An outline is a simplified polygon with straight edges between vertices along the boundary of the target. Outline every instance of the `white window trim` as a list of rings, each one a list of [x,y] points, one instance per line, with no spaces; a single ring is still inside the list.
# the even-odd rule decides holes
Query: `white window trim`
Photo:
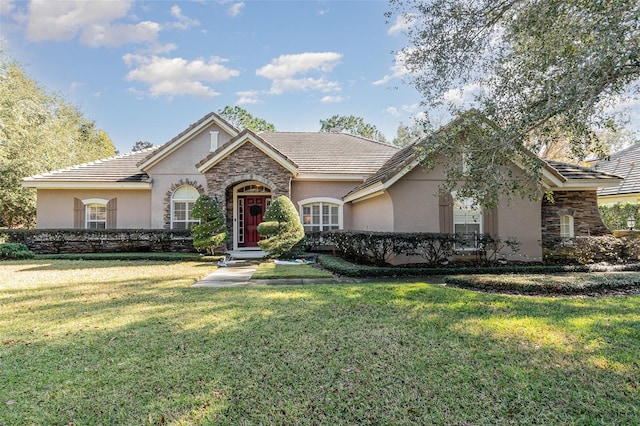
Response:
[[[180,188],[186,187],[190,187],[194,189],[199,193],[197,189],[191,185],[181,185],[173,191],[171,198],[170,205],[170,229],[174,229],[174,222],[187,224],[185,230],[189,230],[189,223],[195,222],[200,223],[200,219],[192,220],[191,217],[191,212],[187,211],[188,215],[186,220],[182,221],[175,221],[175,202],[188,202],[195,203],[196,199],[173,198]]]
[[[91,204],[103,204],[106,206],[109,200],[97,198],[90,198],[92,199],[88,199],[82,200],[82,201],[85,206]]]
[[[85,211],[84,213],[85,219],[84,229],[93,229],[98,230],[103,229],[107,229],[107,221],[108,223],[107,214],[108,214],[107,209],[107,200],[93,199],[87,200],[88,201],[98,201],[96,202],[91,202],[87,203],[83,200]],[[105,220],[90,220],[89,208],[93,206],[104,207],[105,211]],[[89,225],[90,221],[92,223],[100,223],[104,222],[104,228],[90,228]]]
[[[459,204],[464,204],[459,202],[468,199],[466,198],[462,199],[457,197],[455,190],[451,195],[453,200],[453,207],[454,211],[452,216],[453,224],[453,230],[455,235],[455,224],[464,224],[468,222],[456,222],[456,217],[455,210]],[[474,205],[475,209],[473,210],[477,210],[479,215],[478,225],[478,235],[482,235],[484,231],[483,228],[484,216],[484,212],[481,206],[477,205]],[[458,251],[477,251],[477,240],[472,247],[456,247],[455,249]]]
[[[338,199],[327,197],[313,197],[298,201],[298,207],[301,224],[304,226],[303,215],[303,206],[308,204],[321,203],[326,203],[333,204],[338,206],[338,225],[339,229],[343,229],[343,210],[344,202]]]
[[[575,237],[574,226],[574,216],[569,214],[565,214],[560,216],[560,237],[564,239],[570,239]],[[569,230],[569,235],[563,235],[563,218],[567,217],[569,220],[568,226]]]

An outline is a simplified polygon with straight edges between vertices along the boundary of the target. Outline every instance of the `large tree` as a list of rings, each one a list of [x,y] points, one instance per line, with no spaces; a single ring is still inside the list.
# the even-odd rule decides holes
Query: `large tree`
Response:
[[[356,136],[360,136],[365,138],[382,142],[386,142],[386,137],[375,127],[377,126],[365,122],[363,118],[351,115],[347,116],[336,115],[324,120],[320,120],[321,132],[343,131]]]
[[[115,151],[113,144],[104,131],[96,129],[94,123],[85,119],[77,108],[68,104],[60,95],[48,92],[27,76],[20,65],[2,56],[0,51],[0,226],[5,227],[30,226],[35,223],[35,190],[21,188],[21,178],[43,172],[111,156]]]
[[[231,107],[226,105],[223,109],[218,111],[219,115],[240,130],[247,129],[251,130],[255,132],[260,132],[264,131],[269,132],[276,130],[274,125],[263,119],[254,116],[244,109],[238,106]]]
[[[568,151],[572,158],[579,160],[591,154],[602,154],[603,144],[597,133],[616,127],[616,115],[610,105],[622,97],[637,96],[640,72],[640,3],[636,0],[428,0],[391,0],[390,17],[396,14],[403,20],[412,24],[407,31],[410,43],[398,56],[406,66],[413,84],[422,94],[426,105],[431,107],[444,104],[458,90],[475,88],[474,106],[496,126],[495,139],[486,144],[486,129],[464,126],[466,134],[455,140],[465,140],[466,148],[486,162],[471,164],[463,184],[478,200],[486,199],[486,193],[509,189],[513,183],[502,184],[494,179],[482,180],[482,170],[506,167],[515,156],[524,161],[525,168],[531,178],[536,178],[541,165],[528,157],[525,148],[539,153],[554,136],[571,136]],[[454,140],[446,131],[431,139],[435,151]],[[442,156],[442,160],[448,167],[459,162],[459,158]],[[450,108],[456,112],[468,108],[468,104],[451,103]],[[450,130],[459,130],[455,125]]]

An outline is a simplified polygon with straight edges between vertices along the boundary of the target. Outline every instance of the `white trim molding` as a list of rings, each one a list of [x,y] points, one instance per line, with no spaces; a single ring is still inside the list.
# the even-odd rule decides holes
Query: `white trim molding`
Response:
[[[304,227],[303,208],[305,205],[317,203],[324,203],[336,205],[338,206],[338,225],[339,229],[343,229],[343,213],[344,201],[338,199],[327,197],[312,197],[298,201],[298,207],[300,220]]]

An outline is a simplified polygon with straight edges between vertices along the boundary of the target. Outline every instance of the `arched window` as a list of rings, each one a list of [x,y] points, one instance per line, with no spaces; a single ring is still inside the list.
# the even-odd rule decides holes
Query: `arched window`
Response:
[[[482,227],[482,208],[478,205],[474,203],[473,199],[469,198],[457,198],[454,192],[453,197],[454,202],[453,207],[453,229],[454,233],[461,237],[463,241],[455,244],[457,249],[470,250],[477,248],[478,236],[483,232]]]
[[[197,189],[188,185],[183,185],[176,189],[172,196],[171,211],[171,229],[189,229],[195,224],[201,223],[199,219],[195,219],[190,216],[195,202],[200,195]]]
[[[568,214],[560,215],[560,238],[574,238],[574,217]]]
[[[328,198],[312,198],[303,200],[298,203],[300,207],[301,219],[305,232],[320,231],[324,231],[342,228],[342,215],[343,205],[340,200]]]

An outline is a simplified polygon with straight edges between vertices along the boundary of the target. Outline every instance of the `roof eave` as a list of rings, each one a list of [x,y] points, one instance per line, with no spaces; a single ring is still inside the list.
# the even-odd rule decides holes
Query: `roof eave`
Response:
[[[50,189],[122,189],[139,190],[152,189],[152,182],[111,182],[89,181],[49,181],[27,180],[23,180],[22,184],[22,188]]]

